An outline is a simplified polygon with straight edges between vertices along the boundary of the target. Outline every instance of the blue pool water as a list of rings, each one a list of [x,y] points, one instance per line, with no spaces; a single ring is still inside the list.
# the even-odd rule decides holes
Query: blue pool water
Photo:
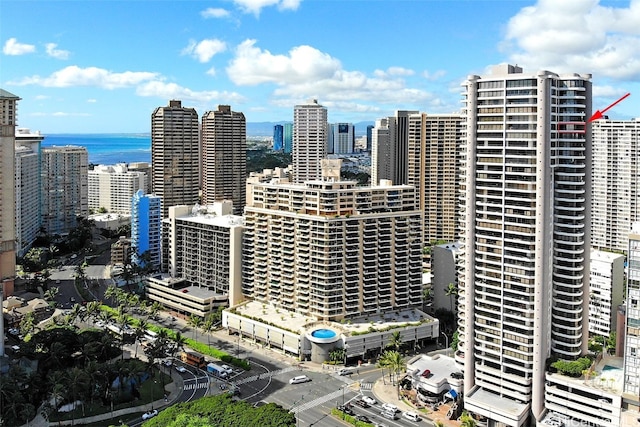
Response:
[[[326,339],[327,338],[331,338],[336,336],[336,332],[332,330],[328,329],[317,329],[312,332],[311,335],[316,338],[322,338]]]

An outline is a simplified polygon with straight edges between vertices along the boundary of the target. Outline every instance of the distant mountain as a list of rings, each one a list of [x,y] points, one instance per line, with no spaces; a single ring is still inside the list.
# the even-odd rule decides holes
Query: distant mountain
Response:
[[[281,122],[247,122],[247,136],[254,137],[264,136],[265,137],[273,137],[273,129],[276,124],[283,124],[288,122],[283,121]],[[360,122],[354,123],[356,136],[362,136],[366,135],[366,128],[370,125],[372,126],[376,123],[373,121],[364,121]]]

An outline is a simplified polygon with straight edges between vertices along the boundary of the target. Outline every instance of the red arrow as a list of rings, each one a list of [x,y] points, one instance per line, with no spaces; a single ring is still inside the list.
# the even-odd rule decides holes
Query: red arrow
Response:
[[[623,100],[629,96],[630,96],[630,93],[627,93],[627,94],[623,96],[619,99],[601,111],[597,110],[587,122],[591,122],[602,118],[604,113]]]

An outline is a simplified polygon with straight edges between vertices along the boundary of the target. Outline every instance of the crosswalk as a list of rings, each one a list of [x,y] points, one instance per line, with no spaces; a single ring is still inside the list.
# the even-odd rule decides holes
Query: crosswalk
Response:
[[[324,396],[321,396],[313,400],[306,402],[304,402],[291,410],[296,414],[306,410],[322,404],[328,401],[333,399],[337,399],[338,397],[343,395],[344,390],[340,389],[328,394]]]
[[[263,379],[268,379],[271,377],[283,374],[298,369],[298,368],[292,366],[278,370],[264,373],[258,375],[254,375],[249,377],[243,378],[237,381],[232,383],[237,386],[248,383],[258,380]]]
[[[360,385],[360,389],[363,390],[370,390],[372,389],[373,383],[371,382],[361,382]]]
[[[191,390],[207,388],[208,387],[208,383],[185,383],[184,386],[184,390]]]

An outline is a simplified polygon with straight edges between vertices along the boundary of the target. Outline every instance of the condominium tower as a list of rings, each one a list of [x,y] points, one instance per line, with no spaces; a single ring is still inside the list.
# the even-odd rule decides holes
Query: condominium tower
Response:
[[[107,212],[117,214],[130,214],[131,210],[131,199],[138,190],[147,191],[149,178],[145,172],[133,171],[128,168],[127,164],[121,163],[114,165],[98,165],[88,172],[88,200],[89,208],[95,210],[102,208],[106,209]]]
[[[407,184],[414,186],[417,190],[419,208],[423,213],[423,246],[435,241],[451,242],[457,240],[457,222],[456,213],[459,202],[458,185],[460,159],[458,155],[461,137],[462,121],[460,114],[443,114],[433,115],[424,113],[408,114],[408,151]]]
[[[321,160],[327,157],[327,144],[328,134],[327,109],[321,105],[314,99],[305,104],[294,106],[293,135],[293,153],[292,157],[293,167],[293,183],[304,183],[305,181],[316,180],[321,177]]]
[[[593,163],[591,245],[596,249],[625,252],[628,248],[628,235],[633,223],[640,220],[640,120],[620,120],[600,119],[592,122]]]
[[[584,318],[588,311],[589,237],[591,182],[591,133],[586,123],[591,110],[591,75],[560,75],[547,71],[524,75],[519,67],[505,64],[494,68],[493,74],[486,76],[470,75],[465,83],[462,156],[463,174],[461,220],[463,249],[458,292],[460,316],[458,326],[460,342],[455,359],[464,366],[465,409],[489,420],[489,425],[517,426],[528,425],[543,415],[545,408],[544,396],[546,360],[552,356],[572,360],[587,353],[588,323]]]
[[[162,211],[163,217],[167,216],[169,206],[180,205],[192,205],[198,202],[200,184],[199,179],[200,170],[199,157],[199,131],[198,114],[194,108],[183,108],[180,100],[171,100],[168,106],[155,108],[151,118],[152,191],[162,199]]]
[[[16,235],[15,212],[15,183],[14,172],[15,150],[15,129],[17,122],[17,102],[21,98],[0,88],[0,302],[2,298],[2,290],[9,295],[13,292],[13,285],[15,274],[15,243]],[[0,351],[0,356],[5,352]]]
[[[170,208],[169,213],[170,228],[169,272],[172,277],[185,279],[193,286],[221,295],[228,296],[230,306],[236,305],[243,300],[241,288],[242,268],[242,239],[244,224],[243,216],[232,215],[233,206],[230,201],[217,202],[212,205],[178,206]]]
[[[246,200],[246,152],[247,148],[246,139],[246,121],[243,113],[231,111],[230,105],[220,105],[216,111],[207,111],[202,117],[202,196],[203,204],[211,204],[217,201],[229,200],[233,202],[233,214],[242,215]]]
[[[15,184],[16,212],[15,216],[16,224],[16,248],[18,256],[22,256],[29,250],[36,239],[42,225],[41,202],[41,143],[45,136],[37,132],[33,132],[25,128],[17,128],[15,136]]]
[[[335,123],[330,125],[329,141],[328,146],[328,152],[335,154],[349,154],[355,152],[355,131],[353,123]]]
[[[628,271],[626,309],[626,332],[624,342],[624,391],[626,394],[640,398],[640,223],[634,223],[630,232],[629,238],[628,255]]]
[[[376,183],[382,180],[390,180],[395,184],[408,184],[409,146],[409,116],[419,113],[416,111],[397,110],[394,116],[378,119],[372,133],[372,157],[371,161],[372,177],[372,182]]]
[[[366,314],[383,313],[391,310],[418,307],[421,303],[421,248],[419,240],[420,213],[417,207],[414,188],[410,186],[395,186],[383,181],[383,186],[359,187],[354,181],[314,180],[301,185],[289,184],[250,184],[252,197],[245,211],[243,293],[250,298],[288,310],[325,320],[339,320]]]
[[[42,225],[47,233],[51,235],[57,234],[62,235],[67,233],[78,225],[77,218],[82,217],[86,218],[89,214],[88,205],[88,152],[86,147],[66,145],[68,146],[50,146],[41,148],[41,176],[42,190],[41,197],[43,221]]]
[[[162,231],[161,198],[154,194],[149,195],[145,194],[143,190],[138,190],[131,199],[131,238],[132,262],[138,265],[148,262],[156,268],[160,268],[162,259]],[[148,253],[148,258],[143,257],[145,253]]]

